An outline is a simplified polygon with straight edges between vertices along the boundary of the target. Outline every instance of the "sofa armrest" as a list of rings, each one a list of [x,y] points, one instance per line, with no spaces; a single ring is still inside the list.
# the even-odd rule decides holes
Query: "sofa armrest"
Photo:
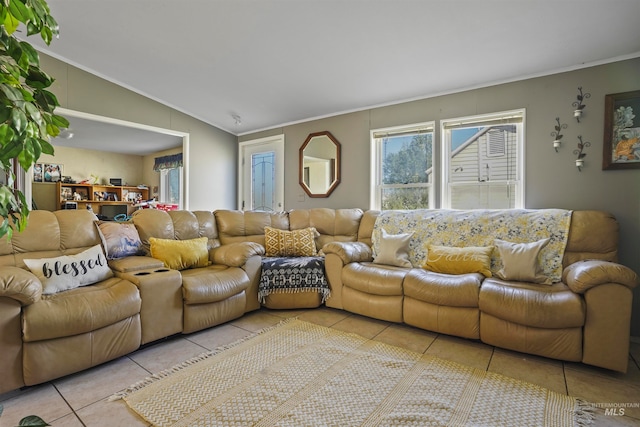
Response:
[[[639,278],[635,272],[627,267],[613,262],[600,260],[584,260],[572,264],[564,269],[562,277],[563,282],[567,284],[572,291],[576,293],[583,294],[588,290],[596,286],[609,283],[617,283],[632,289],[637,286]]]
[[[334,254],[341,258],[342,262],[346,265],[352,262],[363,262],[372,261],[372,249],[367,244],[360,242],[330,242],[323,246],[322,250],[325,254]]]
[[[11,298],[19,302],[22,306],[29,305],[39,300],[41,296],[43,288],[41,282],[35,275],[28,271],[18,267],[11,266],[7,267],[3,267],[0,274],[0,297],[6,297]]]
[[[264,255],[265,251],[264,247],[258,243],[250,242],[238,242],[219,246],[210,250],[210,259],[216,264],[226,265],[232,267],[241,267],[253,256],[260,256]]]

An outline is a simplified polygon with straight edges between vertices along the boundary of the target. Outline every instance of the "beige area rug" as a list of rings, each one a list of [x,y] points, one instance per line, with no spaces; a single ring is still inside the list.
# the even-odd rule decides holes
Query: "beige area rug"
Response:
[[[462,426],[573,426],[591,424],[592,415],[586,402],[517,380],[371,340],[352,334],[292,319],[225,348],[193,359],[135,385],[113,397],[123,398],[132,409],[147,421],[157,426]]]

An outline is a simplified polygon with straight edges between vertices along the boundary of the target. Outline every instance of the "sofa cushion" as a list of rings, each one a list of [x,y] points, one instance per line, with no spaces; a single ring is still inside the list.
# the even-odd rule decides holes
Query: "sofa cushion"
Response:
[[[113,277],[92,286],[82,287],[46,296],[40,300],[23,308],[23,333],[25,342],[31,342],[56,338],[73,336],[100,329],[136,315],[141,311],[141,301],[138,289],[133,283],[123,279]]]
[[[410,268],[412,267],[408,254],[409,246],[413,233],[389,234],[383,229],[381,229],[381,234],[377,252],[375,255],[373,262],[377,264],[384,264]]]
[[[225,300],[244,291],[248,288],[250,282],[248,277],[243,269],[234,267],[230,268],[218,265],[213,265],[208,267],[195,269],[186,270],[182,272],[182,283],[184,303],[188,305],[218,302]]]
[[[535,242],[525,243],[516,243],[495,239],[495,245],[499,252],[502,259],[503,267],[496,274],[500,279],[507,280],[523,281],[535,283],[545,283],[550,284],[546,277],[541,271],[538,259],[538,256],[543,247],[549,243],[550,239],[546,238]]]
[[[510,322],[532,327],[553,329],[582,327],[585,321],[585,304],[582,296],[571,291],[568,286],[560,282],[547,286],[542,286],[521,282],[508,282],[497,279],[485,279],[481,287],[479,297],[479,307],[482,312]]]
[[[199,267],[205,267],[210,264],[207,245],[208,239],[204,237],[193,239],[184,240],[162,239],[149,237],[151,256],[162,261],[167,268],[178,270]]]
[[[451,275],[432,272],[420,269],[413,269],[407,274],[403,285],[405,298],[407,297],[432,304],[441,306],[462,307],[478,307],[478,300],[480,288],[484,276],[478,273],[474,273],[459,275]]]
[[[424,265],[425,269],[438,273],[453,274],[481,273],[486,277],[491,277],[491,254],[493,250],[493,246],[483,247],[454,247],[430,245],[428,247],[427,261]]]
[[[342,281],[345,286],[367,294],[386,296],[402,296],[403,292],[402,287],[403,281],[409,269],[367,262],[360,263],[351,263],[345,266],[342,271]]]
[[[51,294],[83,286],[90,285],[109,278],[113,276],[113,272],[109,267],[105,256],[100,245],[96,246],[74,255],[65,255],[53,258],[29,259],[24,259],[25,263],[31,271],[41,282],[43,286],[43,294]]]
[[[108,259],[114,259],[141,254],[142,252],[142,243],[139,235],[134,225],[130,223],[121,223],[113,221],[97,221],[96,224],[106,254]]]
[[[265,236],[265,256],[270,257],[305,256],[316,256],[317,254],[315,239],[318,235],[316,229],[312,227],[292,231],[282,230],[268,226],[264,228]]]

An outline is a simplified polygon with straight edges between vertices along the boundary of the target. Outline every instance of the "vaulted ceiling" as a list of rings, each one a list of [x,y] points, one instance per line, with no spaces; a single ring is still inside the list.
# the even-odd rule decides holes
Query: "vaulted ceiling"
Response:
[[[60,36],[47,48],[34,37],[29,37],[43,52],[172,107],[236,135],[332,115],[532,77],[640,56],[640,0],[203,0],[49,0],[52,13],[60,25]]]

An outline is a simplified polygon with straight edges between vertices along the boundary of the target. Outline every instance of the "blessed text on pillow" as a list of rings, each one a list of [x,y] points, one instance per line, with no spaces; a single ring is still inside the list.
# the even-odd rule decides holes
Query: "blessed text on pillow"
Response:
[[[43,294],[51,294],[83,286],[90,285],[109,278],[113,276],[112,270],[108,267],[106,258],[99,244],[89,249],[74,255],[67,255],[53,258],[35,259],[25,259],[24,262],[33,274],[37,276],[43,285]]]

